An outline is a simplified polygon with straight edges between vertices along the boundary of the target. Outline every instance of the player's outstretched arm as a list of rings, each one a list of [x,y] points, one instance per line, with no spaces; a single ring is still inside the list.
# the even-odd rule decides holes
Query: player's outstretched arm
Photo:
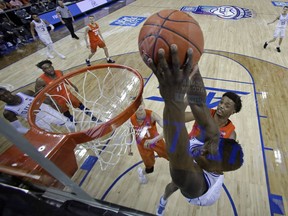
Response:
[[[165,54],[163,49],[159,49],[158,54],[158,59],[159,61],[157,65],[154,64],[152,59],[148,59],[149,66],[153,71],[159,82],[160,93],[165,103],[163,115],[164,127],[163,126],[164,136],[167,146],[167,152],[169,156],[170,166],[175,169],[183,169],[187,170],[191,169],[193,161],[189,154],[189,143],[188,134],[185,125],[185,112],[186,106],[184,100],[184,96],[189,85],[189,77],[192,72],[192,49],[189,49],[187,53],[188,58],[184,67],[180,69],[180,64],[178,56],[177,45],[171,45],[171,49],[172,65],[168,65],[164,56]]]
[[[213,154],[217,152],[220,133],[217,125],[211,116],[209,109],[206,104],[206,91],[202,77],[199,70],[199,66],[198,68],[197,64],[194,68],[192,76],[191,75],[190,85],[187,92],[187,98],[193,114],[197,123],[200,125],[202,133],[204,133],[205,141],[204,149]]]

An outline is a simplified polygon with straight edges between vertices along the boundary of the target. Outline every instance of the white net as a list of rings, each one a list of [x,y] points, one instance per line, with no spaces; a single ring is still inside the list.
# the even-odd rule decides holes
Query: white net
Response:
[[[55,110],[47,109],[46,105],[41,103],[40,109],[32,112],[36,114],[35,124],[42,129],[49,132],[64,133],[78,132],[99,126],[109,121],[119,117],[119,114],[126,112],[128,107],[132,104],[134,98],[143,92],[142,78],[131,72],[127,68],[109,67],[91,70],[81,73],[59,82],[56,86],[45,92],[46,98],[55,108]],[[102,170],[105,170],[108,166],[117,164],[121,156],[126,153],[128,148],[134,141],[134,131],[129,119],[133,112],[125,119],[120,119],[124,123],[118,127],[112,124],[113,131],[98,138],[82,144],[85,148],[93,151],[98,158]],[[69,119],[63,115],[63,105],[58,105],[64,103],[68,107],[70,114],[74,117]],[[75,106],[75,100],[74,96],[83,104],[79,107]]]

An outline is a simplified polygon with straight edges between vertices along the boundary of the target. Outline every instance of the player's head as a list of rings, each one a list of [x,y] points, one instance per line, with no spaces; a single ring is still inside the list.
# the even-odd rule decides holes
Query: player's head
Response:
[[[88,19],[89,17],[89,22],[92,23],[96,22],[95,21],[95,17],[93,15],[89,15]]]
[[[41,69],[42,69],[43,72],[49,75],[54,75],[55,71],[54,72],[54,67],[52,66],[52,62],[49,60],[44,60],[36,64],[37,67]]]
[[[59,0],[58,3],[58,4],[60,7],[64,7],[64,5],[63,1],[61,1]]]
[[[32,13],[31,15],[32,19],[36,21],[36,22],[40,21],[40,19],[37,13]]]
[[[14,102],[15,98],[14,94],[13,96],[12,93],[10,91],[3,87],[0,87],[0,100],[8,104],[10,104]]]
[[[284,6],[283,8],[283,12],[286,13],[288,12],[288,6]]]
[[[227,92],[223,94],[221,100],[218,105],[217,108],[217,112],[216,110],[217,115],[218,115],[224,118],[229,118],[232,114],[237,113],[241,110],[242,106],[242,102],[240,96],[239,96],[233,92]]]
[[[244,156],[243,150],[241,146],[238,142],[233,139],[220,138],[219,143],[218,150],[218,154],[216,155],[207,154],[203,156],[199,156],[200,160],[196,159],[197,162],[201,168],[207,171],[213,172],[217,172],[221,173],[222,172],[233,171],[238,169],[243,165],[244,159],[243,160]]]
[[[143,101],[143,99],[142,97],[141,103],[136,112],[136,116],[140,118],[141,117],[145,117],[146,116],[145,105]]]

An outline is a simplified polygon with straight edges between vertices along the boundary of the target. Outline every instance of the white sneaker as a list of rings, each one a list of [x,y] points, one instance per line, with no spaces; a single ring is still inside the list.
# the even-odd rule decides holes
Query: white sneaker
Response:
[[[47,54],[47,56],[49,59],[53,59],[55,57],[53,55],[49,54]]]
[[[156,210],[156,215],[159,216],[163,216],[164,214],[165,208],[167,203],[167,199],[166,202],[163,198],[163,196],[161,196],[159,203]]]
[[[62,55],[64,54],[59,54],[59,57],[62,59],[66,59],[66,56]]]
[[[148,181],[147,177],[143,174],[143,170],[140,166],[137,171],[138,172],[138,176],[140,184],[146,184]]]

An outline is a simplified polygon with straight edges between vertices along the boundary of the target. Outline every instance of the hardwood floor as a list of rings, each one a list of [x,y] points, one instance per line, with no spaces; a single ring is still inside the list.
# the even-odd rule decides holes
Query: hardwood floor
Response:
[[[147,17],[163,9],[179,9],[184,6],[190,7],[203,6],[218,6],[227,17],[234,10],[249,12],[254,16],[234,20],[221,18],[221,16],[190,13],[198,21],[204,34],[205,44],[205,51],[199,63],[200,70],[203,77],[207,92],[207,105],[212,108],[217,105],[222,94],[227,91],[233,91],[240,95],[244,106],[240,112],[230,117],[236,127],[237,138],[242,145],[245,154],[243,167],[235,172],[226,173],[221,197],[215,205],[207,207],[202,207],[189,205],[179,191],[174,194],[169,199],[165,215],[258,215],[286,215],[288,211],[288,174],[287,144],[288,136],[287,130],[288,118],[286,112],[288,101],[286,90],[288,75],[288,40],[283,40],[280,54],[275,49],[277,43],[271,44],[264,50],[262,45],[272,36],[275,25],[266,25],[271,21],[281,12],[282,8],[273,6],[269,0],[253,1],[203,1],[197,0],[192,2],[187,0],[179,1],[168,0],[164,2],[156,0],[138,0],[136,1],[119,1],[112,10],[104,8],[100,12],[98,22],[111,56],[119,64],[127,65],[139,71],[145,82],[143,97],[147,108],[151,109],[161,116],[163,111],[163,103],[160,98],[157,80],[151,71],[142,61],[139,54],[137,41],[141,25],[135,27],[127,26],[113,26],[109,24],[123,16],[134,16]],[[166,185],[171,180],[167,161],[161,158],[157,158],[154,173],[148,175],[148,183],[144,185],[138,184],[137,167],[144,166],[136,147],[135,142],[132,146],[133,156],[125,155],[120,158],[119,163],[103,171],[94,151],[81,145],[76,146],[75,153],[79,168],[72,178],[85,191],[94,198],[153,214]],[[88,20],[85,18],[76,22],[80,24],[77,32],[82,40],[77,41],[70,38],[64,28],[58,29],[53,37],[56,47],[68,57],[65,61],[55,57],[52,61],[56,69],[62,70],[67,74],[80,68],[85,68],[85,59],[89,52],[85,46],[83,38],[83,29]],[[36,68],[35,64],[45,58],[44,50],[40,49],[2,69],[0,75],[2,85],[9,85],[16,92],[25,88],[34,89],[34,83],[36,79],[42,72]],[[102,64],[106,62],[103,50],[99,49],[92,59],[92,65]],[[1,148],[12,144],[8,141],[1,138]],[[235,6],[233,9],[225,7],[228,3]],[[188,123],[187,126],[190,131],[192,123]],[[93,92],[93,86],[88,85],[89,89]]]

